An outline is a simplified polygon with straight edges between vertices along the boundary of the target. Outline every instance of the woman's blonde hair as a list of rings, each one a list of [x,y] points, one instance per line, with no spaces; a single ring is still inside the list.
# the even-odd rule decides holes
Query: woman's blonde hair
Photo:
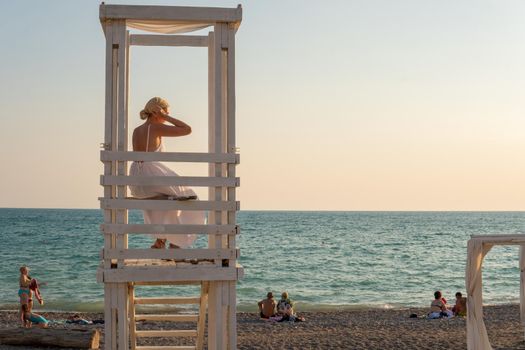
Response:
[[[162,109],[166,109],[170,106],[169,105],[167,101],[159,97],[153,97],[148,101],[143,110],[140,111],[140,118],[144,120],[145,119],[149,118],[153,113],[155,111],[159,109],[159,107]]]

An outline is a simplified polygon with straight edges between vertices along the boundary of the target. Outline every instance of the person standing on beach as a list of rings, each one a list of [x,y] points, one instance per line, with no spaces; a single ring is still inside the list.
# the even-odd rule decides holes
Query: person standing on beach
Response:
[[[140,114],[141,119],[146,120],[143,124],[134,129],[132,140],[134,152],[161,152],[163,148],[162,137],[179,137],[189,135],[192,131],[190,126],[182,121],[169,115],[169,104],[163,98],[155,97],[149,100]],[[190,188],[183,186],[147,185],[149,186],[129,186],[131,194],[134,198],[147,199],[173,199],[180,200],[197,199],[196,193]],[[205,213],[201,211],[157,210],[143,210],[144,224],[205,224]],[[130,168],[130,176],[180,176],[171,169],[160,162],[154,161],[134,161]],[[184,248],[190,246],[195,240],[195,235],[165,234],[152,234],[156,240],[150,248],[165,248],[167,240],[169,240],[169,248]]]
[[[24,314],[23,308],[25,304],[31,310],[33,306],[33,301],[32,296],[34,292],[39,304],[43,305],[43,299],[40,294],[37,281],[33,279],[28,275],[29,269],[26,265],[19,268],[20,273],[19,284],[19,289],[18,293],[20,300],[20,319],[24,327],[25,323]]]
[[[267,293],[267,298],[262,300],[258,302],[258,305],[260,313],[260,317],[266,319],[275,316],[275,311],[277,303],[274,299],[272,291]]]
[[[26,266],[22,266],[19,270],[20,271],[19,284],[19,289],[18,293],[20,300],[20,304],[27,304],[31,294],[29,286],[30,286],[31,280],[31,279],[28,274],[29,270],[30,269]]]

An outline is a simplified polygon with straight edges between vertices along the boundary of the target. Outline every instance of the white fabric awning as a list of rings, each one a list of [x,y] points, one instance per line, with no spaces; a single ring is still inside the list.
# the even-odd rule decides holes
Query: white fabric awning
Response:
[[[171,21],[169,22],[165,21],[145,20],[127,20],[126,23],[127,26],[132,28],[141,30],[151,32],[166,34],[177,34],[190,32],[200,30],[213,25],[212,23],[206,24],[201,23],[175,22]]]

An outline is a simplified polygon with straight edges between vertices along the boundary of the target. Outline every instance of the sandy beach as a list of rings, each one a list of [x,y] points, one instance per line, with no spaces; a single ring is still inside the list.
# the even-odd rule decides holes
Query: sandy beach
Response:
[[[423,318],[427,309],[380,310],[379,309],[362,310],[307,312],[301,313],[307,320],[303,323],[271,323],[260,320],[255,313],[238,313],[238,349],[386,349],[466,349],[466,321],[463,317],[446,320],[430,320]],[[524,330],[519,324],[519,305],[485,306],[486,323],[490,339],[494,349],[525,349]],[[15,311],[1,311],[0,316],[0,327],[4,328],[16,325],[17,317]],[[56,321],[65,320],[70,313],[43,313],[46,318]],[[144,329],[158,329],[162,326],[154,322],[143,322],[140,327]],[[103,327],[98,325],[78,326],[55,324],[51,327],[95,327],[103,333]],[[0,345],[1,350],[28,349],[39,349],[35,347],[25,347]],[[82,313],[82,317],[89,319],[101,319],[104,315],[95,313]],[[192,324],[178,324],[179,328],[192,328]],[[156,341],[157,345],[169,345],[167,340]],[[419,318],[408,318],[412,312],[422,316]]]

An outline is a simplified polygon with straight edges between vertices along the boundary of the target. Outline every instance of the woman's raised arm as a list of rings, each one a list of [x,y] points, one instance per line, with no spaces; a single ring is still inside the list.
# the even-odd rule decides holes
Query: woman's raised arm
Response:
[[[190,126],[182,121],[178,119],[172,117],[166,114],[162,113],[162,118],[173,125],[160,124],[156,124],[155,127],[156,134],[159,136],[182,136],[189,135],[192,131]]]

